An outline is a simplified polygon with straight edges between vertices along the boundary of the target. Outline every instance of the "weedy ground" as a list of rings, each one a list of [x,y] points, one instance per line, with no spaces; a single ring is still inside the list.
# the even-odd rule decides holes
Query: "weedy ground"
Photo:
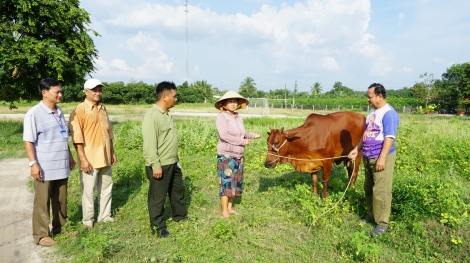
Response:
[[[375,225],[356,222],[365,214],[365,201],[362,187],[364,176],[361,170],[355,187],[349,188],[342,199],[343,193],[348,183],[346,169],[342,166],[334,166],[326,199],[312,196],[310,174],[296,172],[290,164],[279,165],[274,169],[264,168],[268,127],[289,129],[300,126],[310,110],[294,114],[300,118],[245,118],[245,129],[263,135],[246,148],[245,186],[243,197],[235,200],[235,208],[241,213],[226,220],[220,218],[215,149],[217,142],[215,118],[175,117],[178,129],[180,159],[184,175],[189,220],[176,223],[170,219],[170,205],[166,203],[167,226],[171,234],[169,238],[161,239],[150,234],[147,204],[148,180],[145,175],[142,153],[141,120],[124,120],[113,123],[116,136],[114,143],[119,162],[114,166],[113,211],[115,223],[97,224],[92,230],[81,226],[81,192],[77,169],[73,171],[69,181],[68,206],[71,230],[78,230],[78,236],[63,235],[56,237],[59,242],[56,251],[72,262],[470,262],[470,227],[468,215],[470,199],[470,133],[470,119],[466,117],[449,117],[429,115],[402,115],[396,143],[397,160],[394,178],[391,223],[389,232],[379,238],[370,238],[369,233]],[[22,122],[1,120],[0,158],[25,157],[22,142]],[[338,205],[327,214],[321,215],[339,201]],[[120,108],[115,114],[122,114],[128,110]]]

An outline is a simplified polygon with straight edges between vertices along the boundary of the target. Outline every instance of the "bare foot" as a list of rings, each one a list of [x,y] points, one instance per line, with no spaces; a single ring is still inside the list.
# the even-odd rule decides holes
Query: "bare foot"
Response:
[[[239,212],[235,210],[231,209],[230,211],[229,209],[229,214],[239,215]]]
[[[226,214],[222,213],[221,216],[222,220],[223,219],[229,218],[230,214]]]

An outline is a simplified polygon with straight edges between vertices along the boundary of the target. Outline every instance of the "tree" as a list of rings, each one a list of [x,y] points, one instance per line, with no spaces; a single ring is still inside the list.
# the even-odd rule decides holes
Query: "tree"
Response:
[[[273,99],[284,99],[285,94],[285,90],[283,89],[276,89],[274,90],[270,90],[269,93],[268,98]]]
[[[203,90],[204,99],[204,103],[208,102],[207,101],[207,100],[211,100],[212,96],[212,85],[207,83],[207,81],[203,80],[201,81],[197,81],[189,86],[193,88],[200,89],[202,92]]]
[[[321,95],[323,86],[318,82],[315,82],[311,88],[311,95],[315,97],[315,98],[320,95]]]
[[[56,78],[65,85],[75,85],[83,82],[85,75],[90,73],[94,70],[93,59],[97,57],[97,52],[92,39],[87,32],[98,33],[87,27],[90,22],[89,14],[83,9],[79,7],[79,0],[50,1],[46,0],[0,0],[0,90],[0,100],[4,100],[10,103],[10,107],[14,107],[14,102],[23,99],[31,100],[40,98],[37,87],[39,80],[48,77]]]
[[[206,92],[208,92],[203,89],[205,87],[203,83],[209,85],[209,90],[211,85],[203,81],[197,81],[189,86],[186,80],[183,84],[178,86],[177,89],[178,97],[178,101],[182,103],[202,103],[206,97]]]
[[[249,98],[253,98],[257,96],[257,92],[256,83],[255,83],[253,78],[249,77],[246,77],[241,83],[239,87],[239,94],[245,97]]]
[[[298,85],[296,80],[294,86],[293,94],[294,98],[298,93]]]
[[[421,82],[417,83],[415,83],[411,89],[412,96],[417,99],[418,99],[420,103],[424,104],[426,100],[427,96],[427,90],[425,85]]]
[[[459,99],[467,99],[470,95],[470,62],[465,63],[452,65],[442,76],[442,81],[445,88],[455,92]]]
[[[423,82],[422,82],[427,92],[426,97],[426,107],[427,107],[429,102],[431,99],[431,92],[433,89],[435,80],[433,74],[428,74],[426,71],[424,74],[420,74],[420,76],[419,77],[423,79]]]
[[[354,91],[351,89],[345,86],[343,86],[341,82],[337,81],[334,85],[332,90],[329,91],[325,93],[325,96],[333,98],[354,97]]]

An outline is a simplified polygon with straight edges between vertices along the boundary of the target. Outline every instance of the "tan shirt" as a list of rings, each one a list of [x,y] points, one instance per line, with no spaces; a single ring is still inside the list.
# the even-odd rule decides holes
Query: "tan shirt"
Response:
[[[111,149],[111,142],[114,138],[114,134],[112,128],[108,115],[104,106],[100,104],[96,106],[86,100],[80,104],[71,112],[69,120],[69,129],[71,133],[73,144],[83,144],[85,155],[93,168],[100,168],[113,165],[111,163],[112,156]]]

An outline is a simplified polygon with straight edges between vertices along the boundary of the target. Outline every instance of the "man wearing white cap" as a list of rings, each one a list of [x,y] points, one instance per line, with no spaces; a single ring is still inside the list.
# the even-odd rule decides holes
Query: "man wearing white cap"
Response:
[[[71,113],[69,122],[72,139],[78,155],[80,169],[79,173],[82,190],[82,211],[83,217],[82,222],[85,227],[92,228],[94,220],[94,189],[96,185],[98,191],[99,203],[99,214],[97,220],[99,222],[113,222],[114,218],[111,215],[112,188],[113,184],[112,175],[112,167],[117,161],[113,146],[114,133],[105,107],[100,102],[104,85],[97,79],[88,79],[84,85],[85,101],[79,104]]]

